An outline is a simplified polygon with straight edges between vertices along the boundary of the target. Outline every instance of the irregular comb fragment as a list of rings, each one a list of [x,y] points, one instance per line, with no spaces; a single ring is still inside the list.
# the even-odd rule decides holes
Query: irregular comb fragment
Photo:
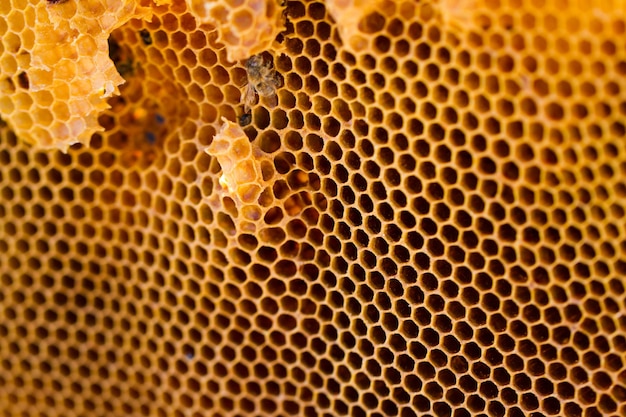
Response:
[[[96,119],[107,106],[107,98],[119,93],[118,87],[123,81],[109,57],[107,39],[113,30],[134,18],[148,17],[149,9],[141,6],[134,0],[115,2],[103,0],[86,0],[52,4],[42,1],[34,3],[15,2],[23,7],[13,7],[11,13],[0,18],[9,31],[6,35],[8,48],[0,51],[0,60],[13,64],[0,66],[0,78],[4,86],[4,93],[0,103],[0,113],[15,130],[19,137],[42,148],[57,148],[65,151],[73,143],[88,143],[94,133],[102,130]]]
[[[216,27],[219,35],[218,40],[226,46],[229,61],[234,62],[239,61],[272,48],[278,34],[284,30],[283,7],[279,5],[279,0],[187,0],[189,7],[200,22],[210,23]]]
[[[216,157],[222,170],[219,182],[236,200],[243,204],[251,204],[256,202],[263,188],[263,182],[258,151],[254,150],[247,136],[239,125],[224,119],[223,124],[210,145],[206,150],[208,154]]]
[[[352,52],[357,52],[363,49],[366,45],[364,35],[372,30],[372,25],[377,24],[371,20],[379,20],[384,19],[379,12],[395,7],[393,1],[387,0],[330,0],[325,3],[328,11],[336,23],[344,47]]]

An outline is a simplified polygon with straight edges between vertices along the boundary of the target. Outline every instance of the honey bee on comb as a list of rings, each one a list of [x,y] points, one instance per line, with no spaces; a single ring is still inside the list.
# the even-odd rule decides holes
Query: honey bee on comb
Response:
[[[153,43],[151,35],[149,31],[145,29],[143,29],[139,31],[140,36],[145,46],[153,45],[151,44]]]
[[[69,0],[46,0],[48,4],[52,5],[61,4],[66,2]]]
[[[280,78],[273,67],[271,63],[266,63],[262,55],[258,54],[252,56],[246,61],[245,66],[247,74],[247,84],[242,95],[242,100],[244,103],[244,110],[247,114],[256,100],[256,95],[265,99],[266,103],[270,108],[274,108],[278,103],[278,99],[276,94],[276,90],[281,84]]]
[[[239,118],[239,125],[243,127],[247,126],[248,125],[252,122],[252,117],[251,113],[243,113]]]
[[[115,67],[120,75],[125,78],[134,74],[135,67],[133,59],[128,50],[123,49],[118,43],[115,38],[111,36],[108,40],[109,52],[109,58],[112,60]]]

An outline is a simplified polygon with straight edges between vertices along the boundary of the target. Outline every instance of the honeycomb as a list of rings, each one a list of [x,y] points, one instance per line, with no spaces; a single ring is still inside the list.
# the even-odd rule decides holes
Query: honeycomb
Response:
[[[282,15],[272,29],[281,31],[258,51],[280,77],[276,107],[259,97],[247,112],[241,94],[250,82],[245,60],[232,60],[233,43],[224,38],[234,18],[203,19],[215,2],[100,0],[71,0],[51,4],[30,0],[0,1],[0,86],[0,300],[0,416],[424,416],[453,417],[626,416],[626,6],[622,0],[449,0],[429,1],[289,0],[275,5]],[[84,85],[38,81],[36,60],[52,48],[58,32],[36,33],[56,7],[104,16],[89,22],[99,68],[82,81],[121,77],[125,82],[101,105]],[[73,120],[89,136],[66,150],[44,150],[27,142],[54,147]],[[257,16],[263,2],[229,0],[226,4]],[[63,75],[71,57],[45,69]],[[69,42],[58,45],[69,57],[80,45]],[[77,111],[56,111],[77,102]]]
[[[0,8],[2,41],[0,50],[0,115],[8,120],[15,131],[22,139],[36,144],[43,148],[58,148],[65,151],[74,143],[86,143],[96,131],[102,128],[96,123],[100,112],[107,107],[106,99],[118,91],[118,87],[123,81],[108,55],[107,40],[111,31],[134,17],[146,17],[150,9],[141,6],[134,0],[113,1],[109,0],[86,0],[68,2],[64,0],[16,0],[12,2],[5,0]]]
[[[275,38],[284,30],[283,19],[283,12],[278,0],[186,0],[192,13],[199,22],[212,23],[219,34],[218,41],[224,44],[227,51],[228,60],[235,61],[246,59],[253,55],[260,53],[274,46]]]

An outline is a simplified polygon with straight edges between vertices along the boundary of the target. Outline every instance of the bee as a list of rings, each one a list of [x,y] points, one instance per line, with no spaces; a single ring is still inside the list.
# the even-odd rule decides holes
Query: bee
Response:
[[[139,31],[140,36],[144,44],[144,45],[148,46],[152,44],[153,43],[150,32],[145,29],[143,29]]]
[[[247,74],[247,84],[242,95],[242,100],[244,103],[244,109],[245,113],[249,113],[251,106],[256,102],[256,95],[265,98],[267,105],[271,108],[275,107],[278,103],[278,99],[276,94],[276,90],[281,84],[279,77],[274,68],[269,63],[265,63],[262,55],[258,54],[249,58],[246,62],[245,66]]]
[[[113,62],[120,75],[123,77],[134,75],[134,63],[131,57],[127,56],[126,52],[122,48],[112,36],[108,38],[109,53],[109,57]]]
[[[51,5],[58,4],[62,4],[69,0],[47,0],[47,3]]]
[[[252,117],[251,113],[243,113],[239,118],[239,125],[243,127],[247,126],[248,125],[252,122]]]

